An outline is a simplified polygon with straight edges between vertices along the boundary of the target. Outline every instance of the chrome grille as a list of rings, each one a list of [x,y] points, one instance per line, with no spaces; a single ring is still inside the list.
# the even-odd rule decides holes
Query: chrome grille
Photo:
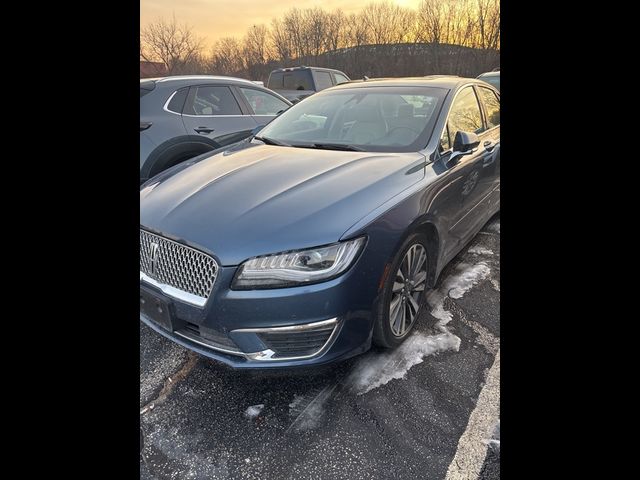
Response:
[[[145,275],[144,279],[157,286],[170,295],[200,306],[204,304],[209,296],[217,275],[218,265],[212,257],[204,253],[176,242],[140,229],[140,265],[141,279]],[[189,295],[181,295],[182,291]]]

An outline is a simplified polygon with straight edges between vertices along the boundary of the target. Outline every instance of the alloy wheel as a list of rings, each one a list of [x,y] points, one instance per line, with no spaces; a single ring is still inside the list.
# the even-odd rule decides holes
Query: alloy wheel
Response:
[[[425,288],[427,275],[427,257],[425,248],[420,244],[414,244],[407,251],[395,275],[389,310],[389,321],[392,334],[397,337],[403,337],[411,328],[417,317],[420,307],[420,297]]]

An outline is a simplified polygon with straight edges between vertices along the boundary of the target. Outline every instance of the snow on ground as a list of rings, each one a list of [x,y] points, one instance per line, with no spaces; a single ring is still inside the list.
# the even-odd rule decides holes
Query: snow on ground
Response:
[[[440,333],[431,336],[420,332],[413,333],[401,346],[394,350],[373,356],[368,355],[358,363],[347,381],[358,394],[364,394],[395,379],[402,379],[413,366],[423,362],[425,357],[449,350],[459,351],[461,339],[450,332],[445,325],[454,317],[444,306],[444,302],[447,297],[459,299],[476,284],[490,275],[490,269],[486,263],[480,262],[474,265],[463,263],[458,265],[453,274],[446,278],[439,289],[431,291],[427,296],[427,301],[431,308],[431,315],[438,319],[436,327]]]
[[[487,230],[498,233],[500,233],[500,221],[498,221],[496,222],[491,224],[487,226]]]
[[[265,405],[263,404],[260,404],[256,405],[250,406],[245,410],[244,414],[246,418],[252,419],[258,416],[262,411]]]
[[[494,253],[493,251],[484,247],[480,246],[475,246],[468,249],[468,253],[470,254],[477,255],[493,255]]]
[[[338,384],[334,382],[317,391],[313,391],[306,395],[294,395],[294,399],[289,405],[289,412],[293,420],[287,430],[302,431],[308,431],[318,426],[325,411],[325,406],[331,397]]]
[[[398,348],[390,352],[381,354],[358,365],[351,376],[349,382],[358,394],[364,394],[394,379],[402,379],[413,366],[423,362],[426,356],[449,350],[458,350],[460,345],[460,338],[450,333],[443,333],[436,335],[426,335],[422,333],[416,333],[411,336]]]

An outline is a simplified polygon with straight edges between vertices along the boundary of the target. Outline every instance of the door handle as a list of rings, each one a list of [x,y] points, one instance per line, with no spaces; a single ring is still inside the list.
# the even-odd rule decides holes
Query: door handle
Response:
[[[210,128],[202,126],[194,129],[196,133],[203,133],[207,134],[212,132],[215,130],[212,128]]]

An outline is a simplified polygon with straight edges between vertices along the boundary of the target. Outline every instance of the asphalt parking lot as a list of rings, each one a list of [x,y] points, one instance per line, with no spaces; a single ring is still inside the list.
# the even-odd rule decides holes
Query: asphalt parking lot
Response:
[[[499,394],[500,360],[500,216],[491,220],[464,251],[444,271],[435,290],[428,295],[429,309],[424,310],[410,338],[394,353],[377,349],[316,375],[278,376],[231,371],[170,342],[141,324],[140,329],[140,381],[141,441],[140,472],[143,479],[489,479],[500,478]]]

